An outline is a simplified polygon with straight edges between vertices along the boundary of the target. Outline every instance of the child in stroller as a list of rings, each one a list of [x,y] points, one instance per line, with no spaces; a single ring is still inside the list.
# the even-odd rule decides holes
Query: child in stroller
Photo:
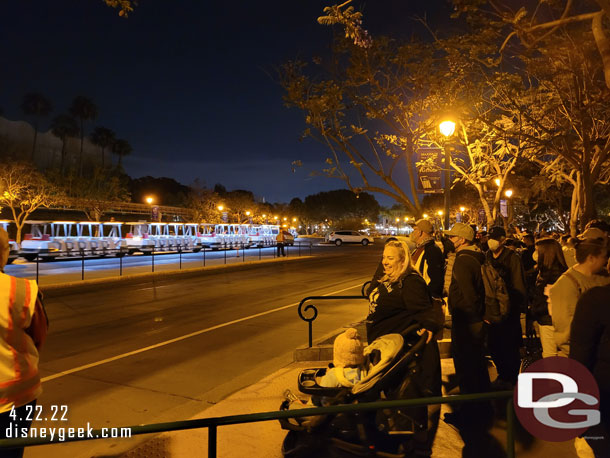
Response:
[[[427,429],[426,406],[414,408],[389,409],[280,420],[281,428],[289,430],[282,447],[284,457],[327,457],[360,456],[405,458],[413,455],[413,436]],[[344,373],[345,368],[316,368],[303,370],[298,377],[299,391],[311,395],[311,402],[315,405],[334,405],[414,398],[419,397],[420,393],[414,380],[421,369],[420,362],[422,351],[426,344],[426,334],[418,335],[419,325],[415,323],[400,334],[385,334],[363,349],[364,360],[358,367],[361,371],[361,379],[351,383],[338,383],[331,387],[323,386],[328,380],[327,373],[339,370]],[[281,404],[282,411],[291,408],[304,407],[301,402],[288,399]],[[336,376],[331,376],[331,380],[336,380]]]

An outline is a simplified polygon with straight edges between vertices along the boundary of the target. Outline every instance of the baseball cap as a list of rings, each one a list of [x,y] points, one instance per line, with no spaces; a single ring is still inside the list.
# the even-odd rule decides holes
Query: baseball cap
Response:
[[[444,232],[445,235],[450,236],[454,236],[461,237],[471,242],[474,238],[474,232],[471,226],[467,224],[458,222],[453,225],[453,227],[449,230]]]
[[[426,233],[430,233],[430,234],[434,232],[434,230],[433,226],[431,222],[425,219],[421,219],[416,222],[414,226],[421,230],[421,231]]]
[[[600,229],[596,227],[589,227],[591,228],[585,230],[583,233],[578,236],[578,238],[582,240],[587,239],[599,239],[599,238],[603,239],[607,238],[605,232]]]
[[[506,232],[503,227],[499,226],[495,226],[489,229],[488,236],[490,239],[499,240],[506,237]]]

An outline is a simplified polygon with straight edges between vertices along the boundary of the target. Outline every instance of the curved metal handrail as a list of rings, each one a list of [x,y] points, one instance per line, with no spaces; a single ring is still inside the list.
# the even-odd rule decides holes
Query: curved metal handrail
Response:
[[[366,282],[362,287],[360,296],[353,295],[349,296],[310,296],[306,297],[300,301],[297,312],[300,318],[308,323],[308,330],[309,336],[308,345],[310,349],[313,344],[313,321],[315,321],[318,315],[318,310],[314,304],[309,304],[304,307],[304,305],[307,301],[314,300],[338,300],[361,299],[368,300],[368,298],[365,294],[365,287],[371,282]],[[303,313],[312,311],[312,315],[308,317]]]

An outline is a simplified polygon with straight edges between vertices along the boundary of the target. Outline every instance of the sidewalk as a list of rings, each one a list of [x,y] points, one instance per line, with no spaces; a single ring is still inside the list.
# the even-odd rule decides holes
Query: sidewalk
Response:
[[[297,375],[303,368],[324,367],[328,362],[293,362],[292,363],[246,388],[235,393],[194,418],[214,417],[272,411],[278,410],[283,399],[283,392],[288,388],[297,394]],[[217,457],[226,458],[260,457],[271,458],[282,458],[281,445],[286,433],[276,420],[255,423],[218,427]],[[130,451],[116,456],[123,458],[136,458],[157,456],[178,458],[197,456],[207,456],[208,429],[201,429],[160,434]],[[532,457],[551,456],[555,458],[577,458],[572,442],[552,443],[536,440],[523,431],[517,430],[515,435],[517,439],[515,448],[517,457]],[[433,450],[433,458],[454,458],[462,456],[463,441],[456,430],[441,420],[439,426]],[[492,436],[504,447],[506,443],[506,430],[501,426],[504,422],[499,422],[491,431]],[[454,372],[453,363],[451,359],[442,359],[443,379]],[[442,405],[441,417],[451,409],[446,405]]]

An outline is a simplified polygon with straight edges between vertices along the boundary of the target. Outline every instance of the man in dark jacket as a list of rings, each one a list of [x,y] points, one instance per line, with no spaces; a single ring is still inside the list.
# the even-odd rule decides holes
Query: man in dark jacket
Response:
[[[474,232],[471,227],[463,223],[456,223],[446,234],[454,244],[457,253],[455,259],[449,291],[448,303],[452,318],[452,354],[461,395],[490,391],[490,382],[485,355],[485,329],[483,321],[484,309],[484,287],[481,272],[481,267],[485,258],[484,254],[473,244],[474,238]],[[475,418],[485,420],[485,413],[489,414],[489,405],[485,404],[474,405],[466,404],[446,421],[462,426]]]
[[[413,264],[418,272],[420,273],[426,282],[431,295],[435,299],[442,299],[443,295],[444,272],[445,268],[445,261],[442,250],[437,246],[433,237],[434,229],[430,221],[425,219],[421,219],[415,223],[410,238],[416,245],[416,249],[411,255]]]
[[[571,326],[570,357],[580,362],[590,370],[597,381],[600,392],[600,403],[601,423],[587,430],[584,436],[593,438],[587,441],[595,453],[596,457],[605,457],[610,456],[610,307],[608,307],[608,298],[610,298],[610,286],[592,288],[584,293],[578,300]]]
[[[509,312],[508,316],[503,322],[490,325],[488,341],[488,348],[498,371],[498,377],[494,384],[496,389],[511,389],[516,384],[521,362],[520,348],[522,343],[522,332],[520,318],[520,314],[526,310],[527,300],[527,291],[524,272],[521,260],[518,254],[504,246],[506,235],[504,228],[496,226],[491,228],[489,232],[489,251],[486,255],[488,260],[505,282],[510,302]]]

